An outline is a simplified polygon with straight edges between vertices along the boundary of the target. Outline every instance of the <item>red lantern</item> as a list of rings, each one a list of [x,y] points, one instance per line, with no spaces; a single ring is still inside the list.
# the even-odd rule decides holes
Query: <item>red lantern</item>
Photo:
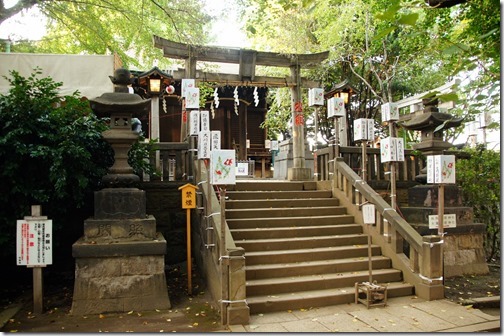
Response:
[[[165,89],[167,94],[174,94],[175,90],[174,86],[170,85],[165,88],[167,89]]]

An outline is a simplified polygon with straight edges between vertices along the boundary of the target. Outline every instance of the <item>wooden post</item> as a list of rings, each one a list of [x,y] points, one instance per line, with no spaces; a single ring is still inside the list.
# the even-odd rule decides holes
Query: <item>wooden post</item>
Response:
[[[438,187],[438,235],[442,237],[444,233],[444,185],[442,182]]]
[[[391,205],[392,209],[396,210],[396,198],[397,200],[396,193],[396,162],[392,161],[390,163],[390,171],[391,195],[390,193],[391,201]],[[395,130],[394,123],[393,121],[389,121],[389,136],[391,137],[395,137]]]
[[[366,140],[362,140],[361,142],[362,150],[362,158],[361,162],[362,168],[362,179],[365,183],[366,182],[367,176],[367,153],[366,148],[367,142]]]
[[[335,137],[335,141],[334,145],[335,149],[334,150],[335,159],[339,157],[339,119],[338,117],[334,117],[334,121]],[[335,172],[335,168],[333,172],[334,174]]]
[[[188,286],[188,294],[192,296],[192,266],[191,245],[191,209],[187,208],[189,209],[186,209],[186,218],[187,240],[187,266]]]
[[[206,229],[207,243],[207,247],[211,246],[213,239],[213,233],[214,227],[215,226],[211,225],[212,221],[212,193],[212,186],[210,182],[210,160],[204,160],[206,170],[207,186],[207,193],[206,197],[207,201],[206,206]]]
[[[371,235],[369,225],[368,228],[368,255],[369,277],[369,283],[372,284],[372,250],[371,246],[372,242],[371,239]]]
[[[317,106],[315,106],[315,135],[314,154],[314,180],[317,181],[318,181],[318,175],[319,177],[318,170],[318,160],[317,153],[318,145],[317,147],[318,141],[318,121],[319,107]]]
[[[33,298],[34,310],[33,308],[35,314],[39,314],[43,313],[43,268],[46,265],[37,265],[33,266],[27,266],[32,268],[33,272]],[[37,219],[47,219],[47,216],[41,216],[41,205],[31,205],[31,217],[24,217],[24,219],[32,219],[30,220]]]
[[[198,187],[188,183],[178,188],[181,192],[182,209],[186,209],[186,226],[187,234],[186,232],[187,241],[186,245],[187,249],[187,264],[188,286],[188,294],[192,296],[192,273],[191,238],[191,218],[190,213],[191,209],[196,208],[196,190]]]
[[[229,300],[228,295],[229,280],[228,277],[228,257],[226,243],[226,227],[225,208],[226,186],[223,186],[220,190],[221,221],[220,240],[220,247],[221,269],[221,325],[227,325],[227,301]]]

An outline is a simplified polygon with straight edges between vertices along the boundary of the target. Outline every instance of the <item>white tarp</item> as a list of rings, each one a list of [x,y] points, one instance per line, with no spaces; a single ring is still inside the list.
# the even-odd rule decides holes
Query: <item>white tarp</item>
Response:
[[[61,95],[69,95],[78,90],[82,96],[92,99],[104,93],[113,91],[113,85],[108,76],[113,75],[114,69],[114,55],[78,55],[56,54],[39,54],[17,53],[0,53],[0,93],[4,94],[8,93],[10,87],[8,82],[3,76],[11,77],[9,71],[14,70],[24,77],[28,77],[33,73],[33,69],[38,66],[42,71],[41,78],[46,77],[51,77],[54,81],[63,83],[60,89]]]

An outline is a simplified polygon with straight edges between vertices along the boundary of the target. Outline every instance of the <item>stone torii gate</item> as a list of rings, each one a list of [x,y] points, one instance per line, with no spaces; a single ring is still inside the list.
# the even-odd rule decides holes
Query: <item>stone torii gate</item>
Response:
[[[153,39],[155,47],[162,49],[164,57],[185,60],[185,70],[177,71],[173,74],[175,80],[190,78],[200,81],[214,82],[229,85],[243,85],[277,87],[291,87],[292,130],[293,148],[293,167],[288,170],[288,179],[295,181],[312,180],[311,170],[305,166],[305,147],[304,124],[301,91],[301,87],[310,88],[319,87],[321,83],[301,78],[300,72],[302,68],[312,68],[318,65],[328,57],[329,51],[313,54],[285,54],[269,52],[263,52],[247,49],[192,45],[170,41],[154,35]],[[197,61],[239,64],[239,74],[232,74],[212,73],[197,71],[196,66]],[[286,67],[290,68],[290,77],[277,77],[255,76],[256,65]],[[187,133],[187,128],[182,119],[181,132],[181,141],[186,141]]]

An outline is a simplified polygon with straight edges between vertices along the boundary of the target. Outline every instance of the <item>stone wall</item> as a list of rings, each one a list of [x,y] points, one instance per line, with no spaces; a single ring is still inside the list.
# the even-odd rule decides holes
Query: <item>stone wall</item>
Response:
[[[483,246],[484,238],[484,233],[467,233],[469,234],[449,235],[444,236],[444,275],[446,278],[473,274],[487,274],[489,271],[485,258],[486,258]]]
[[[162,233],[167,242],[167,253],[165,257],[165,263],[169,265],[186,261],[187,257],[186,248],[186,210],[182,209],[181,200],[181,192],[177,189],[188,182],[184,181],[172,181],[156,182],[152,181],[143,183],[138,187],[146,192],[146,211],[148,215],[152,215],[156,218],[157,224],[157,231]]]

